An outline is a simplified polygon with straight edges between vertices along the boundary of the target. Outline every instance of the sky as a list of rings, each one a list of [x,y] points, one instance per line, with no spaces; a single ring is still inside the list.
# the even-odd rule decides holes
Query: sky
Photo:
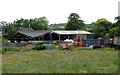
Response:
[[[49,21],[49,24],[52,24],[57,23],[55,24],[62,23],[67,23],[69,15],[72,13],[78,13],[82,20],[84,20],[86,24],[91,24],[89,23],[95,22],[99,19],[101,18],[105,18],[109,21],[115,23],[113,22],[117,22],[113,19],[118,16],[118,3],[120,0],[0,0],[0,22],[3,21],[9,22],[13,22],[14,20],[22,18],[27,19],[32,19],[41,17],[45,16]]]

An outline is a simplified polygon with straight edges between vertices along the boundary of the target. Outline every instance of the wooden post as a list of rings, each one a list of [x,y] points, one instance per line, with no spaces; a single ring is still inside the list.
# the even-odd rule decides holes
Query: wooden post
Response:
[[[68,35],[68,40],[69,38],[69,33]]]
[[[60,40],[60,33],[59,35],[59,42]]]
[[[40,42],[40,38],[39,36],[39,40]]]
[[[34,36],[34,40],[35,42],[35,38]]]
[[[42,41],[44,41],[44,34],[42,37]]]
[[[31,43],[32,42],[32,38],[30,38]]]
[[[50,38],[52,44],[52,33],[50,33]]]

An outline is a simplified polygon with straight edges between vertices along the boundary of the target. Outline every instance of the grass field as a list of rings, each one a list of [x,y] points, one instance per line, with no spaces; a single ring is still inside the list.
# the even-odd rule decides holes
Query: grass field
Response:
[[[0,75],[2,72],[2,54],[0,53]],[[2,39],[0,34],[0,52],[2,51]]]
[[[3,65],[2,70],[3,68],[3,73],[77,73],[75,72],[80,73],[117,73],[118,71],[118,51],[117,51],[113,49],[105,48],[100,48],[102,49],[88,50],[75,51],[51,50],[33,51],[20,52],[16,52],[12,54],[6,53],[8,54],[3,54]]]

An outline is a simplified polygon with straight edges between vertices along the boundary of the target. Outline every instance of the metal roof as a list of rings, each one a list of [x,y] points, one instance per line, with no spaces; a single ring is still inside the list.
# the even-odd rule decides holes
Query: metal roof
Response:
[[[50,32],[51,31],[45,30],[34,30],[30,28],[21,28],[18,32],[31,37],[37,37],[45,34]]]
[[[61,30],[57,31],[59,30],[54,31],[44,30],[34,30],[31,28],[21,28],[18,32],[31,37],[36,37],[41,36],[48,33],[54,33],[62,35],[66,35],[75,34],[94,34],[83,30],[76,31],[78,30],[74,31],[76,30]]]
[[[72,31],[69,30],[65,30],[67,31],[51,31],[54,33],[62,35],[66,34],[70,34],[68,35],[73,34],[94,34],[83,30],[79,31],[75,30],[77,31],[70,30]]]

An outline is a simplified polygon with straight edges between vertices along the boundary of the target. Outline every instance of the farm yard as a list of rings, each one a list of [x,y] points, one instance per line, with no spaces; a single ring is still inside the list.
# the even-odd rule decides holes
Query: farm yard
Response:
[[[85,20],[82,20],[81,16],[77,13],[72,12],[68,17],[68,21],[64,23],[54,23],[58,21],[55,21],[54,20],[53,24],[50,24],[49,20],[44,16],[42,17],[25,19],[21,17],[21,19],[17,19],[12,22],[2,21],[0,23],[0,38],[2,38],[0,45],[3,49],[0,49],[0,55],[2,58],[2,64],[0,64],[0,70],[2,70],[2,73],[118,73],[118,52],[120,48],[120,16],[115,17],[116,22],[113,22],[115,23],[109,21],[105,18],[99,18],[99,19],[88,24]],[[55,17],[51,15],[54,19],[58,19],[59,20],[60,17],[55,18]],[[87,17],[90,21],[93,17],[89,18]],[[25,5],[28,4],[27,2]],[[74,4],[76,3],[71,3]]]
[[[109,39],[105,38],[95,38],[93,33],[83,30],[37,30],[33,30],[30,26],[27,28],[20,28],[15,34],[8,36],[4,35],[4,38],[2,40],[2,49],[0,52],[2,52],[2,73],[117,73],[118,71],[118,50],[120,47],[120,43],[119,41],[120,37],[114,37],[111,41],[110,37]]]
[[[3,62],[2,71],[4,73],[117,73],[118,71],[118,50],[114,50],[113,48],[97,48],[99,49],[94,49],[76,50],[43,50],[39,51],[35,50],[26,51],[14,52],[6,52],[2,57],[2,64]]]

